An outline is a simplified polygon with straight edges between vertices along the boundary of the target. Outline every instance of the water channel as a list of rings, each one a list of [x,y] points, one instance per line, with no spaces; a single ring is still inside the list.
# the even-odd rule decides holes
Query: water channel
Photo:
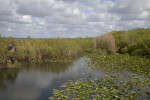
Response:
[[[18,68],[0,69],[0,100],[48,100],[48,99],[52,94],[53,89],[59,89],[61,84],[62,84],[68,81],[69,80],[75,80],[81,77],[84,77],[81,75],[77,75],[77,73],[87,73],[86,75],[90,74],[91,72],[97,73],[102,76],[106,75],[105,74],[105,72],[97,72],[97,70],[90,70],[88,68],[87,60],[91,60],[88,58],[80,58],[72,62],[66,63],[54,63],[34,64],[22,64],[22,66]]]

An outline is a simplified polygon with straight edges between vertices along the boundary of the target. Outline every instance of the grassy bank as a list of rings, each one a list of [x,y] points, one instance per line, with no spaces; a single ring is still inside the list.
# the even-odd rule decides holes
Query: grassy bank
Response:
[[[54,61],[52,62],[61,61],[66,61],[71,59],[77,56],[81,55],[85,53],[90,53],[92,49],[92,38],[77,38],[71,39],[67,38],[63,39],[58,38],[50,39],[24,39],[6,38],[0,38],[0,47],[3,47],[1,48],[0,49],[0,64],[1,66],[5,66],[8,62],[20,62],[25,61],[34,62],[38,62],[45,61],[43,62],[50,61]]]
[[[128,54],[134,56],[139,56],[150,57],[150,29],[146,29],[136,28],[138,29],[134,29],[126,31],[113,31],[103,35],[92,38],[74,38],[72,39],[68,38],[64,38],[44,39],[31,39],[33,38],[24,39],[6,38],[0,37],[0,66],[6,66],[8,62],[20,62],[24,61],[33,62],[53,62],[68,61],[76,56],[82,55],[86,53],[89,53],[94,55],[115,54]]]

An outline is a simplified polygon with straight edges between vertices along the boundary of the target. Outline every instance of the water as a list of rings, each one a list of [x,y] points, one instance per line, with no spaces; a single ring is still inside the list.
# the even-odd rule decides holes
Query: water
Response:
[[[38,65],[36,64],[22,64],[24,65],[20,68],[14,69],[0,69],[0,100],[48,100],[48,96],[49,98],[52,94],[53,89],[59,89],[59,86],[69,80],[75,80],[82,76],[81,75],[79,76],[76,75],[77,72],[82,73],[86,72],[87,73],[92,73],[90,72],[92,71],[88,70],[88,64],[85,62],[90,59],[88,58],[80,58],[80,59],[73,61],[75,62],[65,63],[47,63]],[[98,72],[101,76],[105,75],[105,73],[103,72]],[[92,70],[95,74],[96,72],[97,74],[97,70]]]

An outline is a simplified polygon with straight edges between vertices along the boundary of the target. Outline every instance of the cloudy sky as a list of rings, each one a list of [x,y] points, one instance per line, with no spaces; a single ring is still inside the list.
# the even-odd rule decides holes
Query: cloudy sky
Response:
[[[26,37],[30,36],[35,38],[56,37],[78,37],[95,36],[114,30],[126,30],[139,27],[145,28],[149,28],[150,26],[150,0],[0,0],[0,34],[5,37]]]

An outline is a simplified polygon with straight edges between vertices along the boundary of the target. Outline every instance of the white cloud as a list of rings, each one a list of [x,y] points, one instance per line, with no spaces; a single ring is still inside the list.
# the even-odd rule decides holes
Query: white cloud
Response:
[[[79,15],[80,13],[79,9],[77,7],[76,10],[75,8],[73,12],[74,14],[75,15]]]
[[[149,25],[150,19],[150,1],[148,0],[77,0],[22,0],[0,0],[0,32],[3,36],[26,37],[30,35],[32,37],[68,37],[79,37],[94,36],[102,34],[113,30],[128,29],[139,27],[143,27],[148,28],[150,24]],[[11,31],[9,30],[7,29],[11,29]]]
[[[141,18],[148,18],[149,16],[149,12],[148,11],[144,11],[138,16]]]
[[[27,15],[23,15],[22,17],[24,22],[31,23],[32,23],[31,16]]]
[[[9,28],[8,27],[7,31],[11,31],[13,29]]]

